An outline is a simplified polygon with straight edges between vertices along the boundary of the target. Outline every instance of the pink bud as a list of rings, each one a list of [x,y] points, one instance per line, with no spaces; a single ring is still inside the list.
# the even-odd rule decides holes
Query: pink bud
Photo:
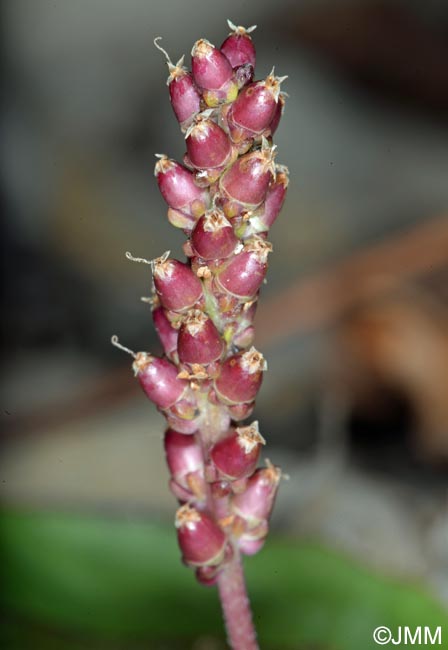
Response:
[[[264,203],[250,220],[251,226],[255,232],[259,232],[268,231],[275,221],[280,212],[284,202],[289,181],[289,173],[287,167],[278,165],[275,181],[269,188]]]
[[[186,141],[188,156],[191,163],[196,169],[218,168],[227,163],[231,157],[232,151],[231,143],[226,133],[214,121],[210,119],[209,111],[205,111],[196,117],[193,124],[188,130],[186,134]]]
[[[265,129],[271,124],[276,111],[280,90],[280,83],[284,78],[275,77],[271,74],[265,80],[252,83],[241,91],[235,102],[233,102],[227,115],[228,122],[232,134],[232,127],[243,130],[243,136],[238,138],[238,140],[262,134]]]
[[[226,216],[231,217],[236,216],[241,213],[243,209],[251,210],[259,206],[265,199],[269,185],[275,173],[274,158],[274,147],[270,147],[267,140],[263,139],[263,145],[261,149],[246,154],[237,159],[230,168],[225,171],[220,179],[220,188],[226,198],[224,209]]]
[[[199,39],[192,48],[192,71],[195,82],[203,91],[202,95],[205,102],[208,106],[213,107],[217,106],[222,103],[232,102],[236,99],[238,92],[238,86],[236,82],[233,78],[233,70],[227,58],[217,49],[205,39]]]
[[[227,58],[208,41],[205,39],[200,39],[194,45],[192,51],[192,71],[194,79],[198,86],[204,89],[211,90],[215,90],[219,89],[232,78],[233,70]]]
[[[133,366],[134,371],[143,389],[151,401],[153,401],[159,408],[164,409],[173,406],[181,397],[188,386],[188,382],[177,377],[178,373],[176,366],[166,359],[154,357],[144,352],[140,352],[136,354]]]
[[[238,239],[234,233],[232,226],[220,210],[215,209],[207,213],[199,219],[191,235],[191,241],[195,251],[199,256],[206,260],[225,258],[229,256],[235,249]]]
[[[205,513],[201,512],[187,504],[177,510],[175,523],[177,530],[178,540],[183,556],[183,560],[187,563],[194,566],[203,566],[216,565],[220,563],[224,556],[226,544],[226,536],[224,532],[212,518]]]
[[[253,347],[244,353],[240,353],[229,358],[222,364],[220,375],[215,379],[214,386],[218,397],[225,403],[229,405],[253,401],[261,385],[263,373],[267,368],[266,362],[262,354]]]
[[[216,282],[220,288],[239,298],[253,298],[262,284],[268,268],[267,261],[268,254],[272,251],[272,247],[270,243],[260,238],[254,238],[246,243],[241,252],[231,257],[225,264],[216,277]]]
[[[196,185],[193,173],[180,164],[164,155],[158,155],[159,159],[156,164],[154,173],[157,179],[158,185],[162,195],[167,204],[173,209],[180,211],[191,217],[196,218],[204,213],[209,201],[209,196],[208,191]]]
[[[229,479],[239,479],[251,475],[255,469],[259,458],[261,447],[265,442],[258,429],[258,422],[254,421],[251,425],[237,428],[228,435],[217,442],[212,448],[210,452],[211,458],[222,476]]]
[[[187,127],[191,122],[195,115],[201,110],[200,105],[200,95],[191,74],[183,69],[183,72],[174,76],[169,84],[170,101],[174,112],[178,121],[183,128]]]
[[[194,274],[189,266],[174,259],[170,259],[163,256],[155,260],[153,269],[154,279],[154,284],[161,303],[166,309],[177,311],[184,311],[192,307],[199,299],[202,295],[202,285],[200,281]]]
[[[169,89],[171,104],[177,119],[181,126],[185,126],[200,109],[200,103],[201,97],[194,83],[193,77],[183,65],[184,59],[183,55],[176,64],[173,64],[167,52],[159,44],[160,37],[157,37],[154,41],[155,46],[164,54],[170,72],[167,82]]]
[[[236,26],[228,21],[229,26],[232,31],[222,44],[220,50],[226,56],[233,68],[249,63],[255,68],[256,60],[256,54],[254,45],[252,39],[249,35],[256,27],[255,25],[246,29],[241,26]]]
[[[185,480],[189,473],[195,472],[199,470],[203,471],[204,469],[202,450],[197,440],[195,435],[185,435],[170,428],[166,430],[164,438],[164,445],[168,467],[173,478],[181,485],[188,488],[188,484]]]
[[[268,520],[272,510],[277,492],[281,474],[280,468],[273,465],[268,461],[266,461],[267,467],[256,470],[254,474],[248,479],[245,491],[232,497],[232,509],[235,514],[250,524],[253,525],[260,523],[264,520]]]
[[[177,350],[178,330],[173,328],[165,313],[165,310],[159,305],[153,309],[152,314],[154,325],[162,345],[164,351],[167,356],[173,360],[177,360]]]
[[[220,358],[223,351],[224,345],[219,333],[212,321],[205,313],[197,309],[189,311],[179,331],[178,346],[179,360],[184,363],[195,364],[202,364],[206,365]]]
[[[164,443],[167,463],[172,477],[177,484],[193,493],[196,497],[204,495],[204,467],[202,450],[194,435],[187,435],[168,429],[165,434]]]

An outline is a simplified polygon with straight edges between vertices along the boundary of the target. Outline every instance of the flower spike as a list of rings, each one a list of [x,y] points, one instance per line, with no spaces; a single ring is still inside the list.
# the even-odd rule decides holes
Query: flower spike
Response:
[[[289,177],[287,168],[276,163],[276,147],[272,138],[280,123],[287,95],[280,87],[287,77],[276,75],[274,67],[266,78],[254,81],[256,53],[251,35],[257,26],[245,28],[227,20],[230,31],[219,48],[203,37],[196,41],[191,52],[191,71],[186,67],[184,55],[174,64],[157,36],[153,44],[164,55],[169,71],[167,82],[170,103],[184,137],[186,152],[181,163],[162,153],[157,153],[154,174],[171,224],[184,232],[185,262],[172,258],[169,250],[152,260],[126,253],[126,259],[151,267],[151,297],[147,299],[163,353],[161,357],[127,348],[113,335],[112,344],[132,357],[132,368],[143,390],[167,420],[164,445],[169,474],[169,489],[180,504],[174,520],[183,563],[192,568],[199,583],[207,586],[218,585],[228,632],[229,645],[235,650],[258,650],[240,560],[241,554],[252,555],[261,550],[269,530],[269,521],[283,472],[269,461],[257,468],[265,441],[257,421],[248,424],[268,364],[253,344],[255,333],[254,319],[261,289],[265,280],[272,246],[267,233],[278,217],[287,192]]]

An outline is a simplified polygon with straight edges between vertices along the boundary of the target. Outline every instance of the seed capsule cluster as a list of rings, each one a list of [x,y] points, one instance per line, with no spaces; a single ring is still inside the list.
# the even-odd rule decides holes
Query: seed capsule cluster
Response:
[[[288,184],[288,169],[275,162],[276,152],[272,140],[284,107],[284,95],[279,88],[284,79],[271,72],[265,79],[254,81],[255,49],[250,34],[254,28],[235,27],[230,21],[231,32],[219,49],[203,38],[193,44],[191,72],[183,65],[184,57],[174,65],[156,39],[156,46],[164,52],[169,67],[168,88],[173,111],[185,137],[186,151],[182,164],[158,153],[154,172],[163,198],[167,204],[169,223],[183,230],[187,237],[184,247],[187,263],[165,255],[151,262],[153,281],[152,315],[165,355],[162,359],[143,352],[134,355],[134,371],[145,393],[165,415],[169,425],[164,442],[167,461],[171,476],[170,488],[181,504],[175,522],[184,562],[195,568],[199,582],[213,585],[219,573],[235,552],[256,553],[263,544],[282,471],[270,463],[257,469],[261,449],[265,442],[256,422],[246,425],[241,422],[250,416],[267,366],[262,354],[253,347],[254,329],[253,324],[259,291],[265,277],[272,247],[266,238],[282,207]]]

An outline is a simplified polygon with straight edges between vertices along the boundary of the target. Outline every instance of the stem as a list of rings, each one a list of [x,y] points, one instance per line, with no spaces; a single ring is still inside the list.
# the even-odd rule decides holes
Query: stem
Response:
[[[252,619],[249,599],[247,593],[242,563],[239,554],[236,553],[229,565],[228,563],[218,577],[218,586],[221,603],[228,636],[228,640],[233,650],[258,650],[255,630]]]
[[[229,642],[232,650],[259,650],[256,638],[256,632],[253,624],[249,598],[247,592],[241,558],[237,546],[233,545],[234,556],[224,567],[218,577],[218,589]],[[211,446],[227,428],[227,421],[223,414],[223,406],[213,405],[209,401],[203,403],[204,420],[199,432],[205,464],[208,458],[208,451]],[[219,519],[229,514],[229,501],[222,499],[217,500],[213,498],[210,487],[207,491],[208,509]]]

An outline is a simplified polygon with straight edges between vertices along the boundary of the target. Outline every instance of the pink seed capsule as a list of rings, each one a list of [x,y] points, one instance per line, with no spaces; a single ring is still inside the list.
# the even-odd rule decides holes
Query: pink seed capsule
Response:
[[[219,287],[232,295],[242,299],[253,298],[259,289],[263,281],[267,271],[268,266],[267,261],[268,254],[272,251],[272,245],[268,242],[258,237],[247,241],[242,250],[227,261],[216,277],[216,282]]]
[[[267,364],[262,354],[253,347],[247,351],[233,356],[225,360],[222,365],[220,375],[214,380],[214,388],[219,399],[226,404],[231,405],[253,401],[261,385],[263,373],[267,368]]]
[[[162,306],[158,305],[153,309],[152,314],[154,325],[165,353],[169,358],[176,361],[177,359],[177,350],[178,330],[172,327],[171,323],[168,319]]]
[[[177,531],[179,545],[183,555],[184,562],[193,566],[204,566],[217,565],[223,559],[227,540],[224,532],[212,518],[205,513],[201,512],[187,504],[177,510],[175,524]]]
[[[233,497],[231,506],[233,512],[247,522],[250,526],[254,526],[265,520],[268,520],[272,510],[277,492],[279,483],[282,473],[280,468],[273,465],[268,460],[266,462],[267,467],[256,470],[254,474],[248,479],[247,485],[245,491]]]
[[[194,435],[186,435],[169,429],[165,432],[164,445],[167,463],[172,477],[177,484],[194,493],[196,486],[200,487],[204,482],[204,467],[202,450]]]
[[[250,64],[254,69],[256,62],[256,54],[254,45],[252,39],[249,34],[256,30],[256,25],[246,28],[234,25],[229,19],[228,22],[229,27],[232,31],[222,44],[220,49],[229,61],[233,68],[246,64]]]
[[[237,428],[226,436],[218,441],[211,449],[210,454],[212,460],[223,478],[227,478],[231,480],[244,478],[251,475],[255,469],[258,461],[262,445],[266,444],[264,439],[260,434],[257,420],[250,425]]]
[[[199,299],[202,295],[202,285],[200,281],[194,274],[189,266],[174,259],[170,259],[163,256],[154,261],[153,270],[154,280],[154,284],[161,303],[165,309],[176,311],[185,311],[193,306]]]
[[[239,240],[234,233],[233,227],[220,210],[214,209],[202,216],[197,223],[192,232],[191,241],[196,254],[206,260],[227,258],[234,250]]]
[[[226,57],[213,45],[205,39],[200,39],[194,45],[191,52],[192,58],[192,71],[195,82],[200,88],[208,90],[218,90],[227,82],[232,78],[233,72],[232,67]]]
[[[187,127],[193,118],[200,110],[200,106],[201,96],[195,84],[192,76],[183,65],[184,59],[183,55],[176,64],[172,63],[168,54],[158,43],[160,36],[153,41],[157,48],[165,55],[169,71],[169,76],[167,80],[172,108],[178,121],[183,129]]]
[[[228,162],[232,154],[232,148],[231,143],[227,135],[214,121],[210,119],[210,111],[205,111],[196,117],[193,123],[186,133],[186,142],[188,157],[192,165],[197,169],[203,169],[216,168],[220,167]]]
[[[274,183],[269,187],[264,204],[256,212],[250,219],[250,225],[255,232],[267,232],[273,224],[280,212],[284,202],[289,182],[289,172],[287,167],[278,164],[276,167],[277,172]]]
[[[218,331],[212,321],[205,313],[200,310],[194,309],[189,312],[183,322],[179,331],[178,344],[178,352],[180,361],[184,363],[206,365],[220,358],[224,348],[224,344]]]
[[[212,107],[231,102],[236,99],[238,92],[238,85],[233,75],[233,70],[227,58],[217,49],[205,39],[201,39],[194,44],[192,51],[192,69],[193,77],[197,85],[203,90],[202,95],[203,99],[207,106]]]
[[[249,137],[254,137],[261,134],[268,128],[272,121],[275,114],[279,98],[280,90],[280,84],[286,77],[276,77],[271,73],[265,80],[252,83],[241,91],[238,97],[230,107],[227,117],[231,135],[233,140],[233,130],[237,130],[238,140],[239,141]]]
[[[182,130],[187,129],[196,114],[200,112],[200,95],[191,74],[184,70],[183,74],[179,75],[173,79],[169,85],[170,101],[177,119],[181,126]]]
[[[204,213],[209,203],[209,194],[206,189],[198,187],[195,182],[195,178],[193,173],[175,161],[162,154],[157,154],[158,160],[155,166],[154,174],[156,176],[159,188],[164,199],[171,209],[182,212],[188,217],[192,217],[192,222]]]
[[[274,155],[276,146],[270,147],[267,140],[263,138],[262,148],[244,155],[237,159],[221,176],[219,186],[225,197],[224,206],[224,211],[227,217],[238,216],[244,210],[252,210],[258,207],[265,199],[269,185],[275,174]]]
[[[133,364],[134,371],[143,389],[151,401],[153,401],[159,408],[164,409],[171,407],[180,399],[188,387],[188,382],[178,378],[178,370],[174,364],[163,358],[158,358],[144,352],[140,352],[135,355],[135,360]]]

